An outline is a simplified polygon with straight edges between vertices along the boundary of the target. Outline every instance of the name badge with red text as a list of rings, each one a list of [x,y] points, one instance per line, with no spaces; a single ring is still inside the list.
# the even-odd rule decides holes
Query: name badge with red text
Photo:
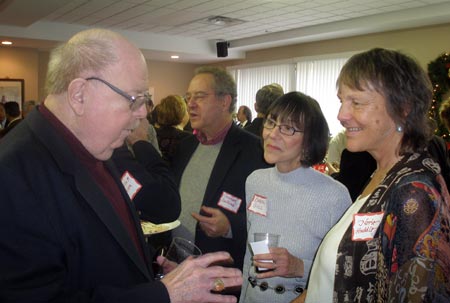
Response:
[[[263,196],[255,194],[254,195],[248,207],[248,210],[258,215],[260,215],[266,217],[267,215],[267,198]]]
[[[121,178],[121,181],[123,185],[131,200],[133,200],[135,196],[140,190],[142,186],[138,181],[138,180],[133,177],[128,171],[125,171]]]
[[[217,205],[223,208],[232,212],[237,213],[242,202],[243,201],[239,198],[234,196],[224,191],[221,196]]]
[[[373,239],[380,224],[384,215],[384,212],[376,212],[378,213],[356,214],[353,216],[352,231],[352,241],[367,241]]]

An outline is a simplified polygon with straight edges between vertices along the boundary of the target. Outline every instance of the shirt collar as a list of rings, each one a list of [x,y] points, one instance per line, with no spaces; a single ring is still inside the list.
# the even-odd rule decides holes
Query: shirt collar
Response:
[[[79,158],[84,163],[90,163],[93,165],[97,165],[102,162],[92,156],[75,136],[55,115],[43,104],[38,107],[39,112],[50,122],[57,131],[64,139],[68,144],[72,150]]]
[[[198,130],[194,129],[194,134],[197,138],[200,143],[204,145],[214,145],[223,141],[230,128],[233,123],[234,122],[231,122],[224,128],[213,138],[209,140],[207,138],[205,134]]]

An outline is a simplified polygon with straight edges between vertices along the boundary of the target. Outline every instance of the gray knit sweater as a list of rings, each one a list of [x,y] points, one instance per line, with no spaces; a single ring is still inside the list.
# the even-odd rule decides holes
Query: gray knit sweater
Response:
[[[240,299],[241,303],[250,303],[255,302],[268,303],[289,302],[299,295],[292,290],[296,287],[305,287],[312,262],[316,251],[321,241],[327,232],[338,220],[351,203],[350,195],[344,186],[330,177],[311,168],[301,167],[288,173],[280,173],[275,166],[274,168],[255,170],[246,180],[246,194],[247,208],[255,194],[267,198],[267,216],[263,216],[247,211],[247,217],[248,241],[253,242],[253,232],[268,232],[281,235],[279,242],[279,247],[284,247],[293,255],[304,260],[305,274],[302,278],[290,278],[276,277],[257,281],[258,285],[265,280],[270,288],[262,292],[258,286],[252,287],[248,281],[249,275],[254,277],[255,273],[251,259],[252,255],[248,246],[246,251],[243,270],[244,282]],[[286,290],[283,294],[277,294],[272,288],[282,284]]]

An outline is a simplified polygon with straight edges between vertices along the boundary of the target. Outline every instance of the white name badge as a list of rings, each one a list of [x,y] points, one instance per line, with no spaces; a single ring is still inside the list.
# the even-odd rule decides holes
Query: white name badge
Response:
[[[127,170],[121,177],[121,181],[123,185],[131,200],[133,200],[135,196],[140,190],[142,186]]]
[[[239,198],[234,196],[224,191],[221,196],[217,205],[223,208],[232,212],[237,213],[242,202],[243,201]]]
[[[267,215],[267,198],[263,196],[255,194],[254,195],[248,207],[248,210],[258,215],[260,215],[266,217]]]
[[[367,241],[373,239],[380,224],[384,215],[384,212],[376,212],[378,213],[356,214],[353,216],[352,239],[354,241]]]

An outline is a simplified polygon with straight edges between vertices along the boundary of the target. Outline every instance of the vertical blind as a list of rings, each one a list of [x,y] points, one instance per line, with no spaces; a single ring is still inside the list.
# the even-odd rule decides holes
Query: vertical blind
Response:
[[[296,91],[300,91],[312,97],[318,101],[330,127],[330,131],[332,135],[336,134],[342,128],[337,118],[340,103],[336,95],[336,80],[341,69],[350,55],[343,56],[341,55],[334,58],[318,59],[303,59],[293,63],[272,64],[272,65],[253,67],[232,67],[227,70],[234,76],[236,81],[238,94],[237,99],[237,107],[244,105],[248,106],[252,111],[255,118],[254,104],[255,96],[258,89],[265,85],[273,83],[277,83],[281,85],[285,92]]]
[[[256,117],[256,113],[254,109],[255,95],[258,90],[265,85],[273,83],[277,83],[282,86],[285,92],[293,90],[295,83],[292,75],[295,74],[295,65],[288,63],[290,64],[282,64],[266,66],[243,68],[230,68],[229,71],[234,76],[237,86],[237,109],[242,105],[248,106],[252,111],[253,117]]]
[[[336,95],[336,81],[342,67],[348,58],[333,58],[335,59],[312,60],[297,62],[296,83],[296,90],[300,91],[316,99],[319,103],[329,126],[331,134],[335,135],[342,127],[337,119],[340,103]]]

